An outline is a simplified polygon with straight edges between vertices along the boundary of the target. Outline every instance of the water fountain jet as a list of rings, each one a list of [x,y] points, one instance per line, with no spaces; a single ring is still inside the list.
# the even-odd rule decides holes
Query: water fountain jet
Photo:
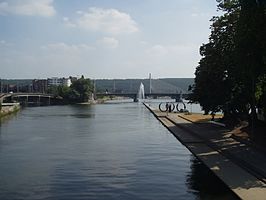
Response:
[[[144,98],[145,100],[145,97],[144,86],[142,82],[141,83],[136,97],[135,102],[139,102],[143,100]]]

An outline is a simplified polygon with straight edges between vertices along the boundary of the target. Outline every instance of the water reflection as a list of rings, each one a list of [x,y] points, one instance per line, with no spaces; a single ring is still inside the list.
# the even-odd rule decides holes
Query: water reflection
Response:
[[[15,112],[2,117],[0,117],[0,135],[1,133],[1,125],[5,123],[7,123],[14,118],[16,118],[20,111],[21,110]]]
[[[199,196],[199,199],[208,200],[216,199],[223,200],[235,200],[239,199],[238,197],[234,196],[234,195],[227,187],[223,182],[214,175],[212,171],[211,171],[201,162],[193,156],[191,156],[191,171],[187,176],[187,184],[191,191]]]
[[[94,199],[98,200],[105,199],[158,199],[163,200],[174,199],[187,200],[224,197],[223,190],[218,183],[217,187],[221,192],[213,193],[213,189],[205,189],[211,185],[216,185],[215,181],[207,181],[205,172],[195,159],[191,159],[191,153],[175,139],[173,135],[163,127],[145,107],[137,103],[127,103],[115,104],[68,106],[36,107],[25,108],[6,123],[1,124],[0,151],[0,199],[10,200],[21,199]],[[201,186],[202,180],[206,181],[206,188]]]

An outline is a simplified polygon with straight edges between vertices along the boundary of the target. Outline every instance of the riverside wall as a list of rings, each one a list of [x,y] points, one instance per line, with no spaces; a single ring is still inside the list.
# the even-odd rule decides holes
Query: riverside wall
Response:
[[[18,103],[2,103],[0,109],[0,117],[2,117],[18,111],[19,109],[20,111],[20,104]]]
[[[266,158],[265,153],[248,144],[235,140],[231,135],[230,131],[225,127],[219,126],[209,123],[194,123],[186,119],[177,113],[165,113],[153,108],[147,104],[143,103],[159,121],[184,145],[193,155],[210,169],[239,199],[248,200],[265,200],[266,188]]]

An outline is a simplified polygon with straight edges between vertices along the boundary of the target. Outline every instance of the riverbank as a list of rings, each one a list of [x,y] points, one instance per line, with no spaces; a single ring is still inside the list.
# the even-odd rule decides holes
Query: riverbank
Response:
[[[0,118],[13,113],[18,112],[16,111],[20,110],[20,104],[18,103],[2,103],[1,106],[0,114]]]
[[[218,124],[214,124],[201,120],[200,123],[196,123],[196,119],[193,123],[193,115],[185,115],[177,113],[164,113],[145,104],[144,104],[163,125],[185,146],[218,177],[241,199],[265,199],[266,189],[266,157],[264,152],[258,149],[253,146],[235,139],[227,128]]]
[[[259,124],[252,128],[252,127],[248,126],[248,122],[241,122],[243,123],[231,130],[230,131],[231,137],[242,142],[253,146],[265,152],[266,152],[266,133],[265,135],[266,130],[264,129],[266,129],[265,125]],[[223,116],[222,114],[215,115],[213,122],[211,119],[213,117],[210,115],[198,114],[200,113],[184,114],[180,113],[179,116],[180,117],[189,121],[193,123],[210,123],[215,124],[219,126],[225,127],[226,125],[220,122]]]

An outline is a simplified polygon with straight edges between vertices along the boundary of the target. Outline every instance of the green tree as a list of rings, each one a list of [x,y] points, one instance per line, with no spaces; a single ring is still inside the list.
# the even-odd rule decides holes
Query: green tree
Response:
[[[65,85],[61,85],[57,87],[57,91],[58,95],[66,99],[68,99],[71,92],[71,88]]]
[[[59,92],[58,87],[59,86],[53,85],[49,87],[47,91],[47,93],[52,94],[56,96],[59,96]]]
[[[93,92],[93,85],[90,79],[85,79],[83,75],[81,78],[73,82],[71,86],[70,87],[72,91],[71,92],[69,98],[73,101],[81,102],[85,102],[88,101],[89,98]]]
[[[211,34],[209,39],[209,43],[203,44],[200,48],[200,53],[202,57],[196,70],[195,75],[195,83],[192,89],[193,92],[192,97],[193,102],[199,102],[206,114],[210,112],[214,113],[221,110],[225,111],[229,106],[230,96],[232,81],[232,65],[234,65],[234,60],[232,56],[232,52],[233,50],[236,26],[236,22],[238,18],[238,8],[235,1],[230,4],[228,2],[225,4],[220,3],[218,7],[224,11],[228,9],[228,13],[221,16],[212,18]]]
[[[201,59],[195,73],[195,83],[192,89],[193,93],[192,100],[199,102],[206,113],[211,112],[216,112],[220,110],[224,112],[226,116],[240,118],[244,116],[256,117],[256,108],[260,106],[265,109],[265,96],[266,53],[266,11],[264,1],[252,0],[217,0],[218,4],[218,8],[225,13],[218,17],[212,19],[211,33],[209,43],[202,45],[200,49]]]
[[[57,86],[52,86],[48,89],[48,93],[56,95],[61,97],[64,99],[65,103],[75,103],[84,102],[88,101],[88,100],[91,95],[93,91],[93,86],[90,80],[91,79],[85,79],[83,75],[81,78],[73,82],[70,87],[66,86],[61,86],[63,85]]]

